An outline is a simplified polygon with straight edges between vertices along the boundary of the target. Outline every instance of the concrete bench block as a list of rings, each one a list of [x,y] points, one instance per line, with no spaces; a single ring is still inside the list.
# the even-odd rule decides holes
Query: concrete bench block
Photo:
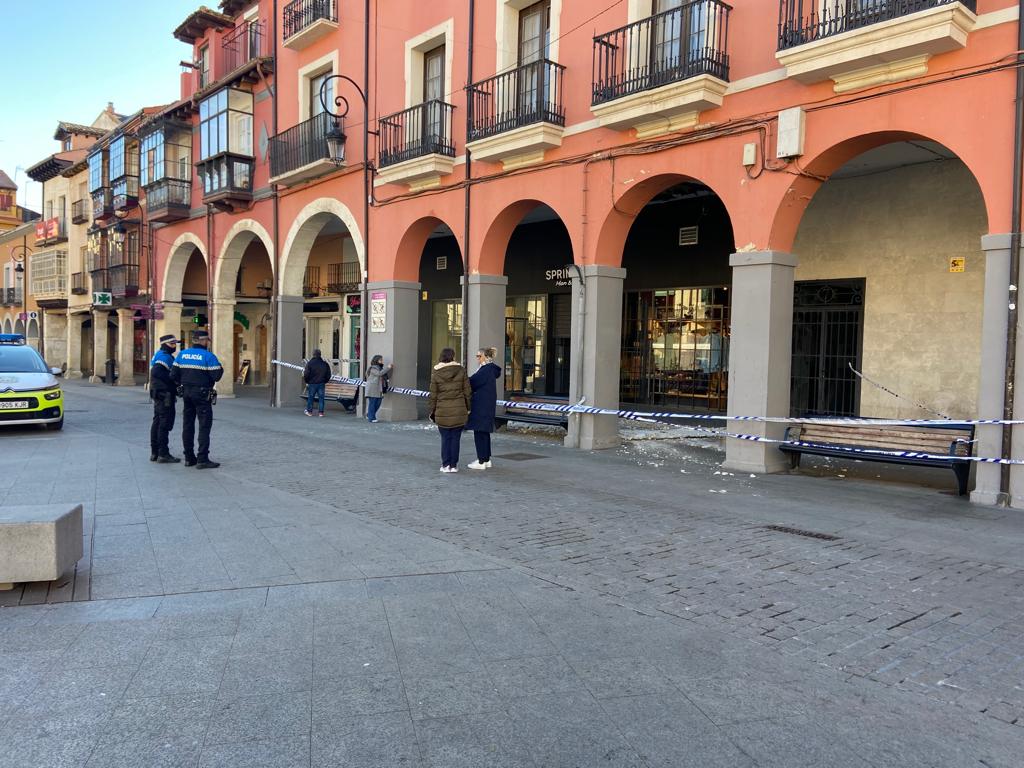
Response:
[[[17,582],[53,581],[72,568],[83,555],[83,514],[81,505],[58,504],[0,507],[0,589],[9,589]]]

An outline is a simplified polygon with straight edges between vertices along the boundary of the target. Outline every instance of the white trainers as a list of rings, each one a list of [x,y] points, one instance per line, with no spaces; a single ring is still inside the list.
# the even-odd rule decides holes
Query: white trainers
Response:
[[[457,466],[452,466],[448,468],[448,472],[451,473],[456,473],[459,471]]]
[[[484,467],[488,469],[492,468],[493,466],[492,462],[493,461],[489,460],[485,462],[484,463]]]
[[[474,461],[468,464],[469,469],[479,470],[483,470],[487,468],[487,463],[485,462],[482,463],[478,461]]]
[[[440,472],[443,473],[448,473],[450,469],[446,466],[441,466],[440,468]]]

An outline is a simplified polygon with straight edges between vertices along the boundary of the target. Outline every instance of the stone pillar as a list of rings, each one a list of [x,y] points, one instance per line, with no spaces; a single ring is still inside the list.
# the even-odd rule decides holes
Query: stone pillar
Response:
[[[69,369],[70,365],[67,354],[68,318],[66,310],[40,311],[41,321],[43,327],[42,334],[44,351],[43,355],[49,367]]]
[[[87,315],[67,313],[67,329],[66,352],[68,366],[64,377],[68,379],[79,379],[83,377],[83,373],[81,369],[81,356],[82,352],[81,337],[83,320]]]
[[[234,398],[234,321],[235,301],[215,300],[210,303],[211,316],[209,320],[209,326],[212,337],[212,350],[219,360],[225,373],[216,387],[219,397]]]
[[[574,403],[583,398],[586,406],[618,410],[619,406],[622,308],[623,286],[626,273],[624,269],[595,265],[583,267],[584,283],[581,287],[578,274],[573,276],[573,300],[570,388],[570,401]],[[595,450],[616,447],[620,442],[617,416],[570,415],[565,445],[586,450]]]
[[[1003,419],[1010,268],[1010,234],[996,234],[982,236],[982,247],[986,255],[986,264],[981,343],[981,362],[977,414],[978,418]],[[971,494],[971,502],[995,505],[1000,499],[1001,466],[992,464],[976,464],[975,487]],[[999,458],[1002,454],[1002,427],[998,425],[979,425],[976,429],[974,455]],[[1019,467],[1011,467],[1011,504],[1016,507],[1024,506],[1024,474]],[[1024,331],[1018,323],[1018,330],[1016,391],[1020,393],[1024,378],[1021,365],[1024,360]],[[1024,456],[1024,429],[1018,426],[1013,429],[1012,454],[1014,458]],[[1024,409],[1019,393],[1015,398],[1015,419]]]
[[[789,416],[792,346],[792,329],[794,276],[797,259],[793,254],[771,251],[733,253],[729,259],[733,272],[731,304],[731,331],[729,361],[728,415]],[[787,457],[773,444],[727,438],[725,467],[736,471],[765,473],[785,471],[790,466]],[[730,421],[727,428],[732,432],[780,439],[784,436],[785,424]]]
[[[162,311],[163,318],[155,321],[155,337],[153,340],[153,352],[159,345],[159,338],[164,335],[172,334],[176,338],[180,338],[181,334],[181,322],[183,306],[181,302],[170,302],[163,302],[164,307]]]
[[[93,376],[89,379],[93,383],[102,383],[102,377],[105,376],[108,353],[107,345],[108,333],[107,327],[108,323],[108,312],[101,310],[93,310],[92,314],[93,324]]]
[[[415,282],[395,281],[370,282],[367,286],[370,304],[366,317],[369,323],[367,365],[374,355],[382,355],[385,362],[395,364],[390,380],[393,386],[415,388],[417,380],[418,321],[420,284]],[[416,420],[418,416],[416,399],[412,395],[386,395],[377,417],[383,421],[401,421]],[[383,332],[374,331],[372,316],[375,295],[382,295],[385,302],[385,321]]]
[[[130,309],[117,309],[118,321],[118,337],[116,356],[118,367],[118,386],[135,386],[133,367],[134,351],[134,311]]]
[[[505,350],[505,309],[508,278],[503,276],[472,274],[468,278],[467,303],[467,349],[463,351],[470,365],[470,374],[475,360],[475,352],[481,347],[494,347],[497,351],[496,363],[504,368]],[[504,377],[497,381],[498,399],[504,398]]]
[[[272,358],[295,364],[301,364],[303,357],[302,341],[303,335],[303,297],[280,295],[277,299],[276,315],[277,319],[277,338],[276,351]],[[290,369],[277,367],[274,404],[279,407],[298,405],[303,386],[301,372]]]

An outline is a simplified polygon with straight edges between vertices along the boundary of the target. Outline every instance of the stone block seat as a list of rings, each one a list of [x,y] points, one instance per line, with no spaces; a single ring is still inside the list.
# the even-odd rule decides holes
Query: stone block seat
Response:
[[[14,583],[55,580],[74,566],[83,555],[83,511],[81,505],[57,504],[0,507],[0,590],[12,590]]]

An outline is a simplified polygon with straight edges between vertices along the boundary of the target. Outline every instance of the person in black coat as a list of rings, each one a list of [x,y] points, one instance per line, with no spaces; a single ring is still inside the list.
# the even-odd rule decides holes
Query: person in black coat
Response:
[[[303,374],[303,379],[307,386],[307,405],[304,412],[306,416],[313,416],[314,401],[318,399],[318,415],[323,418],[325,407],[325,391],[327,382],[331,381],[332,373],[330,364],[322,358],[321,350],[314,349],[310,360],[306,364]]]
[[[476,357],[480,367],[469,379],[472,391],[471,400],[471,411],[465,429],[474,431],[474,439],[478,460],[467,465],[471,469],[486,469],[492,467],[491,454],[491,434],[494,430],[497,398],[497,380],[502,376],[502,369],[493,361],[497,353],[496,348],[483,348],[478,351]]]

